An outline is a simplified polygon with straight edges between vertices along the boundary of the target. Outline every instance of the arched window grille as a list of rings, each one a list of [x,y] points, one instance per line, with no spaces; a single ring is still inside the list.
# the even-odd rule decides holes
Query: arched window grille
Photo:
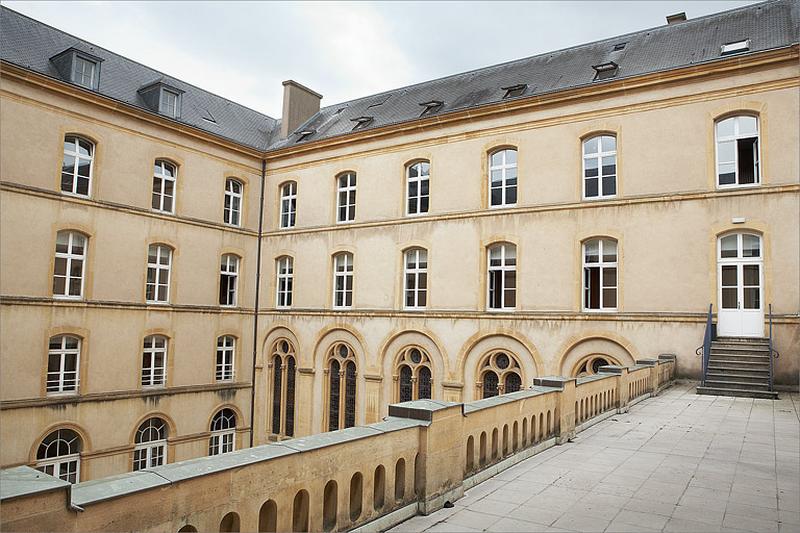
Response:
[[[160,418],[155,417],[150,418],[140,425],[136,433],[133,466],[134,471],[162,465],[166,462],[167,428],[167,424]]]
[[[271,352],[272,372],[272,433],[278,435],[293,436],[294,426],[295,385],[296,357],[295,349],[292,343],[286,339],[279,339],[273,344]]]
[[[403,349],[398,356],[396,365],[397,371],[395,378],[397,385],[397,400],[402,402],[420,399],[430,399],[432,390],[432,366],[430,357],[425,350],[416,346],[412,346]]]
[[[80,436],[74,431],[70,429],[58,429],[47,435],[40,444],[37,450],[37,459],[36,468],[45,473],[74,484],[80,480],[80,453],[82,449],[82,442]]]
[[[498,350],[487,355],[479,366],[479,381],[478,386],[480,397],[487,398],[506,393],[515,392],[522,389],[522,370],[517,358],[508,351]]]
[[[328,373],[328,430],[332,431],[354,426],[355,422],[356,394],[356,375],[357,377],[355,354],[350,346],[342,342],[333,344],[328,353],[326,372]]]
[[[234,451],[235,445],[236,416],[232,409],[224,408],[218,411],[214,416],[210,425],[211,436],[209,442],[209,455],[217,455]]]

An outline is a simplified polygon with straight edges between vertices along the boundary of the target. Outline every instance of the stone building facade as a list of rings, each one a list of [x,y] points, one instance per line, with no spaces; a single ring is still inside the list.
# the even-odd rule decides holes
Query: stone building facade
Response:
[[[800,195],[797,2],[780,0],[665,26],[321,108],[319,93],[286,81],[282,121],[257,113],[4,8],[0,122],[2,348],[0,467],[32,465],[71,481],[92,479],[279,440],[380,421],[391,403],[428,398],[462,403],[523,389],[545,375],[585,376],[608,364],[625,366],[662,353],[676,354],[679,374],[696,378],[709,304],[721,335],[764,337],[772,323],[778,384],[797,387],[800,334]]]

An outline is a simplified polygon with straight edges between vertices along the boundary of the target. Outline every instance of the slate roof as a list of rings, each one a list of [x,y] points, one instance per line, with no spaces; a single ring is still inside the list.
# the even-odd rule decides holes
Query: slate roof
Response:
[[[16,65],[63,81],[50,58],[71,47],[101,58],[99,93],[118,101],[150,111],[137,90],[158,80],[183,91],[181,115],[177,121],[200,129],[251,148],[264,150],[277,121],[273,118],[189,84],[23,15],[0,5],[0,59]],[[202,119],[210,113],[216,124]]]
[[[149,111],[137,90],[143,86],[159,80],[184,91],[181,117],[178,121],[252,148],[270,151],[352,133],[358,117],[371,117],[371,121],[357,131],[361,131],[417,120],[425,108],[419,104],[440,100],[444,104],[428,116],[444,114],[501,102],[505,93],[504,87],[527,84],[525,91],[514,99],[527,98],[662,71],[727,59],[719,53],[723,44],[750,39],[749,51],[737,54],[741,56],[789,46],[800,42],[800,0],[774,0],[673,24],[653,28],[421,83],[325,107],[286,139],[280,139],[280,121],[203,90],[0,6],[0,56],[3,60],[54,78],[61,79],[49,58],[70,47],[75,47],[102,58],[99,92],[106,96]],[[609,80],[595,80],[595,66],[610,62],[618,64],[617,75]],[[218,123],[214,124],[202,119],[209,112]],[[314,131],[300,140],[302,130]],[[624,48],[615,50],[623,42]]]

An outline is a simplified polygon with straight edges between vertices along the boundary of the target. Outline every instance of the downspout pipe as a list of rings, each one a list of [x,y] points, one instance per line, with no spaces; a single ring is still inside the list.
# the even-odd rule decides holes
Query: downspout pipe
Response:
[[[262,157],[259,212],[258,236],[257,249],[256,268],[255,291],[253,322],[252,358],[251,377],[250,421],[250,435],[249,446],[254,447],[254,415],[256,384],[256,367],[258,347],[258,331],[259,303],[261,271],[262,242],[264,207],[266,163],[266,159]]]

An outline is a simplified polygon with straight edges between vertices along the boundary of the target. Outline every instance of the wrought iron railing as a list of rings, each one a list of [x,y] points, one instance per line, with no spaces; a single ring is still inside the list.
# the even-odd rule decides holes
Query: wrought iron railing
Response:
[[[779,352],[773,348],[773,325],[772,304],[769,304],[768,308],[769,328],[769,390],[772,391],[774,390],[773,385],[773,360],[779,357]]]
[[[709,358],[711,349],[712,333],[712,312],[713,304],[709,304],[709,307],[707,315],[706,326],[704,336],[703,345],[696,349],[696,354],[702,357],[702,368],[701,385],[705,386],[707,375]]]

